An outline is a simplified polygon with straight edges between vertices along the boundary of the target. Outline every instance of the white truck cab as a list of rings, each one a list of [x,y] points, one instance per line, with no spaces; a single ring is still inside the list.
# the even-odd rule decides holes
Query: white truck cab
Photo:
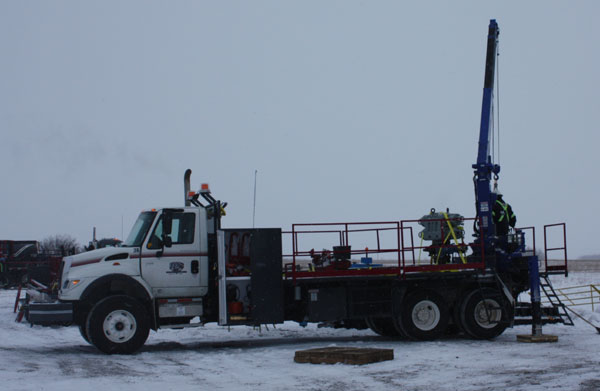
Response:
[[[141,212],[128,237],[120,247],[104,248],[64,258],[61,287],[59,293],[59,300],[79,300],[87,287],[100,277],[112,274],[121,274],[133,278],[147,289],[149,296],[153,298],[202,297],[208,292],[208,255],[206,210],[198,207],[185,207],[187,208],[154,209]],[[170,219],[171,229],[169,234],[164,233],[164,221]]]
[[[57,301],[52,302],[29,303],[28,318],[31,323],[44,324],[77,324],[85,340],[107,353],[128,353],[137,350],[146,340],[149,330],[164,327],[189,327],[191,319],[203,316],[206,305],[204,299],[209,293],[209,234],[213,241],[213,259],[216,259],[216,236],[225,205],[211,196],[207,184],[197,192],[189,192],[190,169],[184,178],[185,188],[185,207],[144,210],[140,213],[127,238],[120,247],[103,248],[63,258]],[[198,200],[201,195],[209,203],[205,205]],[[202,325],[202,320],[190,325]]]

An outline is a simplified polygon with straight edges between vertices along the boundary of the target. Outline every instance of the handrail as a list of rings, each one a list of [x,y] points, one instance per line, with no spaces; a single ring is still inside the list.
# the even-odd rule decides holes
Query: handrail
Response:
[[[566,303],[570,306],[575,306],[590,305],[593,312],[595,305],[600,305],[600,285],[594,284],[589,284],[587,285],[581,285],[569,287],[555,288],[554,289],[560,300]],[[546,299],[543,303],[546,304],[550,302]]]
[[[304,223],[293,224],[291,231],[283,231],[282,234],[292,235],[292,249],[291,254],[284,254],[284,258],[291,259],[291,263],[285,265],[285,279],[291,278],[295,284],[297,278],[302,277],[341,276],[351,276],[378,274],[387,275],[394,274],[401,278],[405,277],[407,272],[431,272],[454,271],[469,269],[485,269],[484,246],[482,240],[478,243],[465,243],[463,238],[458,238],[454,234],[454,242],[432,244],[428,246],[416,246],[414,240],[414,227],[410,225],[422,220],[411,220],[371,222]],[[325,264],[329,266],[310,268],[308,272],[300,271],[299,262],[308,260],[310,262],[315,253],[315,248],[300,248],[299,237],[314,234],[335,234],[338,238],[333,246],[349,246],[346,253],[353,257],[362,255],[366,257],[376,254],[398,254],[392,258],[371,266],[358,265],[346,269],[336,269],[333,260]],[[461,262],[435,262],[432,257],[427,264],[415,264],[415,250],[427,248],[431,250],[446,248],[455,249],[459,247],[462,249]],[[456,219],[439,219],[445,224],[439,224],[443,236],[448,229],[444,226],[447,224],[451,227],[450,221],[455,220],[466,221],[478,218],[462,218]],[[362,234],[358,237],[367,243],[356,244],[351,247],[350,234]],[[395,238],[387,236],[387,242],[382,243],[381,233],[395,231]],[[476,253],[475,257],[468,258],[464,251],[470,248]],[[331,250],[324,250],[323,256],[331,255]],[[407,252],[412,258],[412,263],[407,263]],[[361,235],[370,233],[374,234],[372,237]],[[397,242],[391,246],[390,240]],[[388,262],[395,262],[395,267]],[[373,249],[373,241],[377,242]]]
[[[544,226],[544,260],[546,272],[559,271],[557,272],[564,271],[565,275],[568,275],[567,252],[566,229],[566,223],[562,222],[563,223],[548,224]],[[562,227],[562,233],[563,247],[548,247],[548,230],[553,227]],[[564,263],[561,265],[548,265],[548,253],[551,251],[560,251],[564,251]]]

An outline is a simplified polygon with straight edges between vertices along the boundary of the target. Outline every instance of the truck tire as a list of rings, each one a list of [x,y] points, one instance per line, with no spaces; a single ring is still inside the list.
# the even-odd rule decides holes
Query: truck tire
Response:
[[[365,319],[367,325],[372,331],[381,336],[390,337],[397,337],[401,335],[396,329],[393,322],[392,318],[374,318],[370,317]]]
[[[93,345],[101,351],[108,354],[129,354],[133,353],[143,346],[149,334],[149,322],[147,312],[142,304],[135,299],[125,295],[116,295],[105,298],[100,301],[91,309],[86,322],[86,333]]]
[[[465,334],[469,335],[465,330],[461,318],[462,304],[465,302],[466,298],[472,292],[469,290],[462,293],[458,296],[453,304],[452,308],[451,319],[454,326],[458,330],[457,334]]]
[[[81,323],[78,327],[81,335],[84,340],[88,343],[91,344],[90,340],[87,334],[86,325],[82,324]]]
[[[460,313],[460,320],[462,328],[467,334],[476,339],[489,339],[497,337],[505,330],[508,325],[506,310],[503,305],[503,298],[500,292],[494,289],[488,288],[484,288],[474,290],[466,296],[462,303]]]
[[[411,339],[420,340],[434,340],[444,335],[449,322],[449,318],[448,307],[440,295],[432,291],[417,291],[408,295],[402,302],[399,319],[397,319],[397,323],[405,335]]]

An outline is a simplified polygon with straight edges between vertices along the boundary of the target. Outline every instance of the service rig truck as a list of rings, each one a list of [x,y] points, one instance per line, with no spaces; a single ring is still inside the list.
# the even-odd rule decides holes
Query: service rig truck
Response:
[[[494,19],[489,26],[478,156],[473,168],[476,199],[476,216],[470,219],[454,213],[432,211],[420,219],[382,222],[294,224],[291,231],[283,232],[278,228],[238,229],[221,227],[225,204],[213,197],[206,184],[198,191],[190,191],[190,169],[184,175],[184,206],[142,211],[128,236],[120,247],[100,249],[64,258],[61,268],[60,289],[55,301],[30,300],[25,306],[26,317],[33,324],[72,324],[78,326],[84,339],[105,353],[131,353],[141,349],[151,329],[192,327],[215,321],[222,326],[276,324],[289,320],[302,323],[318,322],[337,327],[369,328],[381,335],[423,340],[435,339],[453,331],[478,339],[495,338],[511,325],[528,322],[534,324],[534,333],[540,333],[543,322],[566,322],[559,305],[540,309],[540,278],[535,250],[525,246],[525,229],[512,231],[507,235],[497,235],[492,213],[496,198],[491,179],[497,180],[500,167],[492,162],[490,151],[491,115],[499,29]],[[305,246],[305,237],[335,237],[330,249],[320,250]],[[351,238],[372,235],[377,244],[367,248],[350,243]],[[517,303],[518,295],[528,289],[533,293],[531,303]],[[467,220],[473,223],[473,242],[465,243]],[[414,244],[413,225],[422,226],[420,246]],[[291,242],[291,254],[282,254],[282,236]],[[566,264],[547,268],[545,272],[566,273]],[[415,251],[428,253],[426,262],[416,262]],[[393,245],[381,244],[384,236],[392,239]],[[373,255],[383,256],[381,263],[373,263]]]

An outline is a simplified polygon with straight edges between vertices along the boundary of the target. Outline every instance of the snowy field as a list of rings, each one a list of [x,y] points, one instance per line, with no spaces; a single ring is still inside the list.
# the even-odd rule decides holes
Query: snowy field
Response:
[[[291,322],[261,330],[245,327],[223,328],[213,325],[195,329],[152,332],[144,348],[134,356],[108,356],[100,353],[81,339],[77,328],[46,328],[14,322],[13,307],[16,291],[0,291],[0,354],[1,390],[85,390],[89,389],[166,390],[420,390],[428,391],[445,390],[600,390],[600,334],[582,320],[574,319],[575,327],[545,325],[543,332],[560,336],[558,343],[542,344],[525,344],[516,342],[516,335],[530,333],[530,326],[519,326],[508,330],[494,341],[475,341],[459,338],[450,338],[433,342],[408,342],[378,337],[370,331],[319,329],[313,325],[303,328]],[[296,364],[293,360],[294,351],[325,346],[339,346],[393,348],[395,360],[361,366]],[[571,273],[568,279],[555,278],[555,287],[587,284],[600,284],[600,273]],[[600,325],[600,309],[592,313],[591,308],[577,307],[583,316]]]

